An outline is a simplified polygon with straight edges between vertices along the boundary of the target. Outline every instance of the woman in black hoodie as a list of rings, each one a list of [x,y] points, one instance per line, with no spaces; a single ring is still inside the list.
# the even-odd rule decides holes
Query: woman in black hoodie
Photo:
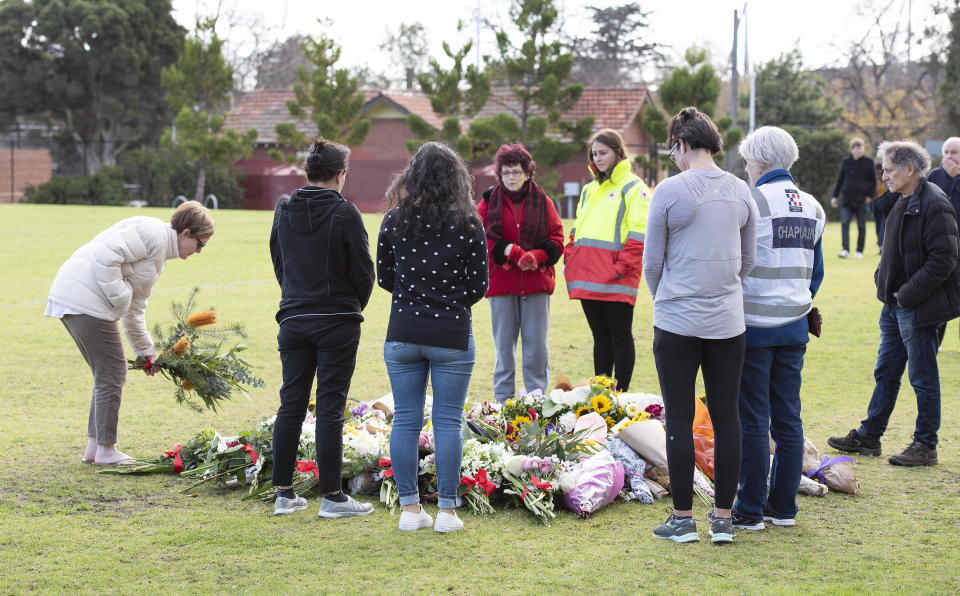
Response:
[[[309,182],[276,208],[269,248],[282,295],[277,318],[280,328],[278,338],[283,378],[273,437],[274,459],[272,482],[277,491],[275,515],[291,513],[307,508],[307,502],[292,491],[292,476],[314,376],[317,380],[316,401],[316,449],[320,488],[324,494],[318,516],[331,518],[370,514],[374,506],[354,501],[341,492],[342,432],[347,394],[355,366],[363,309],[369,300],[375,279],[366,230],[359,210],[340,195],[346,179],[350,150],[342,145],[318,139],[311,145],[304,167]]]

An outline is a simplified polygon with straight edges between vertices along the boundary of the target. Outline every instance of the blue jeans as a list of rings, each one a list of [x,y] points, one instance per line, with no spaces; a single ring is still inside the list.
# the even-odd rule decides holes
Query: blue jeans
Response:
[[[801,376],[806,345],[797,345],[746,349],[741,382],[739,406],[742,440],[740,481],[735,512],[746,519],[761,520],[765,510],[776,518],[793,519],[797,513],[796,495],[802,472],[804,438],[802,425],[800,396]],[[772,467],[770,461],[768,432],[776,443]]]
[[[436,470],[440,508],[455,508],[461,505],[461,498],[457,495],[460,478],[462,451],[461,426],[467,391],[475,359],[475,344],[471,333],[467,350],[461,350],[398,342],[385,342],[384,357],[393,393],[395,412],[390,443],[391,459],[401,505],[411,505],[420,502],[417,482],[419,458],[418,441],[423,422],[427,380],[429,375],[433,393],[432,419],[435,443]]]
[[[876,383],[868,408],[867,416],[857,431],[864,437],[878,438],[884,434],[897,399],[904,370],[907,367],[908,377],[916,395],[918,414],[913,438],[931,448],[936,448],[941,415],[941,393],[937,360],[938,344],[938,325],[917,327],[915,310],[884,304],[879,321],[881,338],[874,374]]]

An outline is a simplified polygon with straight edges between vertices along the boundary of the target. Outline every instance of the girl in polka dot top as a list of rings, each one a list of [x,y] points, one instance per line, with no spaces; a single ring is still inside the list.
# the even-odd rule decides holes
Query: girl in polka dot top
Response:
[[[432,526],[440,533],[461,530],[464,524],[455,513],[462,500],[457,494],[462,453],[461,434],[462,414],[475,357],[470,308],[484,296],[488,285],[487,252],[484,229],[473,202],[472,179],[462,158],[445,145],[424,143],[386,193],[393,207],[384,218],[378,238],[377,265],[378,284],[393,295],[384,355],[393,393],[395,412],[390,449],[402,512],[399,521],[399,530],[415,530]],[[423,420],[428,377],[433,391],[432,418],[436,448],[436,463],[439,512],[435,521],[421,508],[417,482],[418,440]]]

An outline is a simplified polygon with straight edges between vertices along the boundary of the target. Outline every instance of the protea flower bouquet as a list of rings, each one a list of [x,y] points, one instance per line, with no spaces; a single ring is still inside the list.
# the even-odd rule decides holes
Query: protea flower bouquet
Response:
[[[247,348],[241,341],[247,338],[242,324],[218,325],[218,314],[212,309],[193,313],[199,288],[193,288],[184,303],[172,303],[171,308],[174,324],[165,329],[158,324],[154,328],[153,335],[160,354],[150,361],[143,357],[129,361],[130,369],[142,370],[148,365],[158,368],[160,373],[175,384],[175,399],[178,404],[184,404],[199,412],[206,408],[216,411],[223,401],[231,398],[235,391],[247,396],[247,387],[263,388],[265,382],[251,373],[251,364],[239,355]]]

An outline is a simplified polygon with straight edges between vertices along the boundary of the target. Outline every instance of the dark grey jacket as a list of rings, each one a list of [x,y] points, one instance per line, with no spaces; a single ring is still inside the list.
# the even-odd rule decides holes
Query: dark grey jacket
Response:
[[[900,196],[887,218],[881,260],[875,276],[879,301],[917,310],[917,325],[924,326],[938,324],[960,316],[960,239],[956,215],[950,202],[939,187],[922,178],[916,193],[907,197]]]

